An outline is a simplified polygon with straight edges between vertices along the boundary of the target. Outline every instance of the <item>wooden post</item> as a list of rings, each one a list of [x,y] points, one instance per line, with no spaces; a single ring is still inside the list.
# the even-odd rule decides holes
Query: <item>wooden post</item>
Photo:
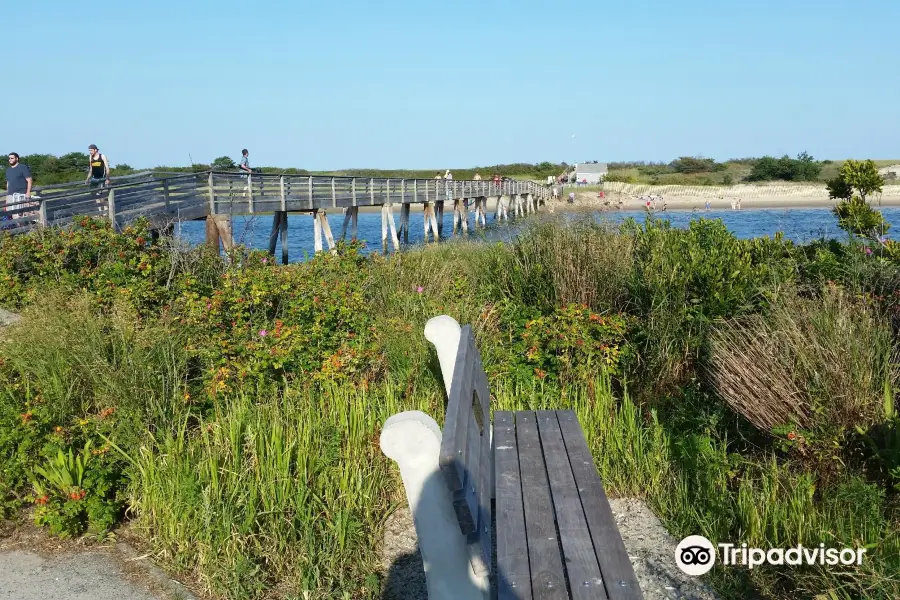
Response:
[[[324,234],[329,247],[329,249],[332,253],[336,253],[335,243],[326,214],[324,210],[319,211],[319,216],[321,223],[321,229]]]
[[[403,234],[404,239],[404,243],[409,243],[409,228],[411,203],[403,203],[401,210],[401,230]]]
[[[440,200],[435,202],[435,217],[437,220],[436,227],[437,225],[437,237],[440,238],[442,237],[443,222],[444,206],[444,200]]]
[[[284,180],[283,174],[280,178],[280,193],[281,211],[286,212],[287,208],[286,207],[286,198]]]
[[[314,252],[318,253],[322,251],[322,237],[321,222],[318,215],[319,211],[315,209],[312,214],[313,215],[314,237]]]
[[[275,252],[278,235],[280,228],[280,224],[282,211],[275,211],[273,215],[271,233],[270,231],[268,251],[270,255],[274,256]]]
[[[247,183],[248,203],[249,213],[254,213],[254,204],[252,186],[252,174],[248,173],[247,178]]]
[[[288,214],[286,210],[282,212],[282,217],[280,225],[281,233],[282,264],[287,265],[289,261],[288,229]]]
[[[356,240],[357,238],[359,206],[352,206],[345,209],[342,230],[341,240],[343,241],[345,238],[348,226],[350,224],[352,240]]]
[[[309,176],[308,181],[308,200],[310,209],[314,209],[313,186],[313,180],[312,176]]]
[[[390,228],[391,236],[395,251],[399,251],[399,241],[393,218],[392,205],[388,204],[382,205],[382,244],[383,252],[387,253],[387,242],[388,228]]]
[[[115,210],[115,189],[110,188],[108,192],[108,215],[111,222],[113,230],[118,231],[117,227]]]
[[[216,214],[215,188],[214,187],[214,176],[211,170],[208,177],[209,201],[210,215]]]
[[[336,207],[336,196],[335,179],[333,176],[331,179],[331,189],[332,201],[333,207]]]
[[[206,234],[206,244],[218,254],[220,253],[219,242],[219,231],[215,219],[215,215],[210,214],[206,219],[206,226],[205,230]]]
[[[39,201],[38,222],[40,227],[46,227],[48,223],[46,201],[42,199]]]

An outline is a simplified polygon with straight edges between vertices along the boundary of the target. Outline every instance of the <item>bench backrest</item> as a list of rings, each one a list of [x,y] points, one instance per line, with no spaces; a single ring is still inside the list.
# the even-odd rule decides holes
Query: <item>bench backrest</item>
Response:
[[[456,357],[443,430],[439,464],[453,498],[453,503],[462,533],[467,536],[473,570],[479,575],[490,571],[492,550],[491,501],[493,494],[493,459],[492,455],[488,382],[470,325],[461,327],[460,341]]]

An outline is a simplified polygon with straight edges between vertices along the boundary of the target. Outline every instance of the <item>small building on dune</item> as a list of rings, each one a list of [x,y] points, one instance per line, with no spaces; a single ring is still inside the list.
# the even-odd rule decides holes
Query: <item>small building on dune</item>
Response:
[[[608,167],[606,163],[591,162],[591,163],[576,164],[575,169],[575,182],[582,184],[598,184],[602,182],[608,173]]]

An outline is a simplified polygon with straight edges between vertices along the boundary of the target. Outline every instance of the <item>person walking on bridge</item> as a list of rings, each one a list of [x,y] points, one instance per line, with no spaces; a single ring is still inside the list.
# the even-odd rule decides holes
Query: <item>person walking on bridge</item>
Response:
[[[90,185],[91,189],[101,188],[110,185],[110,169],[107,157],[101,153],[95,143],[88,146],[90,156],[88,173],[85,183]]]
[[[8,166],[5,172],[6,182],[6,194],[5,211],[11,211],[20,207],[26,200],[30,199],[33,181],[32,175],[28,166],[19,162],[19,155],[12,151],[8,156]],[[4,220],[8,220],[13,217],[9,215],[4,215]]]
[[[242,157],[239,164],[239,168],[243,174],[248,174],[252,173],[249,163],[249,153],[247,149],[242,149]]]

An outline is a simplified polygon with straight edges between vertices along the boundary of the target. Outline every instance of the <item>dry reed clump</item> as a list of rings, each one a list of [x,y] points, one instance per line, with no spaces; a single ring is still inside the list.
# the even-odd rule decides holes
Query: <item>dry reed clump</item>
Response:
[[[780,426],[792,425],[804,429],[829,429],[833,432],[876,423],[884,419],[884,383],[894,384],[898,377],[891,360],[896,354],[889,324],[867,307],[835,286],[826,289],[820,297],[811,299],[793,297],[781,299],[768,314],[721,321],[714,326],[708,338],[709,350],[704,369],[710,383],[731,407],[763,431],[770,432]]]

